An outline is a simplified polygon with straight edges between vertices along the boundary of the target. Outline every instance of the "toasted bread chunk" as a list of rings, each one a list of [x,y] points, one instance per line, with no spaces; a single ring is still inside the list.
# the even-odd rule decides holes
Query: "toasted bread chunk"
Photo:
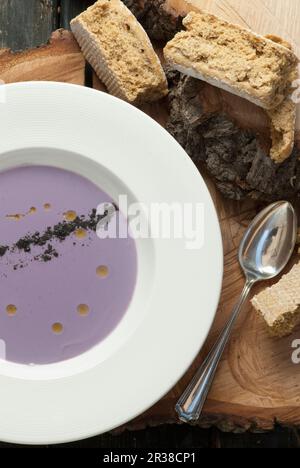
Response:
[[[267,111],[271,120],[271,131],[272,145],[270,153],[271,158],[277,163],[281,163],[287,159],[291,154],[294,146],[295,138],[296,114],[296,105],[288,96],[277,108]]]
[[[271,158],[277,163],[281,163],[287,159],[291,154],[293,150],[295,142],[295,134],[297,110],[296,103],[292,101],[291,97],[293,88],[293,83],[298,77],[298,67],[296,66],[290,75],[287,83],[290,89],[290,93],[285,99],[277,108],[266,111],[270,117],[271,125],[271,133],[272,145],[270,153]],[[272,35],[265,36],[273,41],[282,45],[291,50],[292,50],[292,45],[280,37]]]
[[[252,303],[255,308],[263,317],[272,335],[279,336],[279,337],[287,335],[291,333],[296,325],[300,322],[300,263],[294,266],[294,267],[289,274],[285,275],[278,283],[271,287],[266,289],[252,299]]]
[[[293,52],[286,47],[267,38],[257,35],[250,31],[222,20],[210,14],[202,12],[191,12],[182,20],[186,30],[178,33],[166,46],[164,50],[164,55],[168,65],[185,74],[201,79],[242,97],[266,109],[273,109],[283,102],[289,92],[289,78],[298,63],[298,59]]]
[[[110,93],[132,103],[137,103],[158,100],[167,94],[167,81],[162,67],[158,57],[155,53],[148,37],[144,30],[130,11],[120,0],[98,0],[95,4],[71,21],[71,28],[88,62],[92,65],[100,79],[104,82]]]

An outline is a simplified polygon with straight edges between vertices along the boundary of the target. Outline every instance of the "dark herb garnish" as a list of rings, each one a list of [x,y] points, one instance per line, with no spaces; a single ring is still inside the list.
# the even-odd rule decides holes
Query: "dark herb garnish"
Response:
[[[93,209],[88,216],[83,215],[77,216],[75,220],[71,221],[67,221],[65,220],[53,226],[54,227],[49,226],[45,231],[41,233],[37,231],[33,234],[28,234],[21,238],[14,244],[11,247],[7,246],[0,246],[0,257],[2,257],[9,251],[13,252],[17,250],[26,252],[27,253],[31,252],[31,248],[35,246],[48,246],[41,254],[35,256],[34,260],[47,262],[59,256],[58,252],[53,247],[50,242],[57,240],[61,242],[79,229],[95,232],[100,221],[103,221],[103,226],[108,225],[112,215],[115,211],[118,211],[118,207],[114,204],[114,211],[108,209],[101,215],[97,215],[96,209]],[[14,269],[17,269],[18,265],[14,265]],[[72,244],[76,245],[76,241]]]
[[[0,246],[0,257],[3,257],[9,248],[8,246]]]

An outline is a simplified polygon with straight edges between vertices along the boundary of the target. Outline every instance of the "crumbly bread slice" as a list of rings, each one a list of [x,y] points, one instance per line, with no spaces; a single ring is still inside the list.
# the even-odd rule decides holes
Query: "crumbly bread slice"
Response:
[[[288,81],[291,74],[298,63],[298,59],[292,51],[280,44],[256,34],[239,26],[231,24],[205,12],[191,12],[182,20],[186,30],[178,33],[166,46],[164,50],[164,55],[168,65],[183,73],[206,81],[213,85],[240,96],[266,109],[272,109],[278,106],[285,98],[289,91]]]
[[[277,163],[281,163],[287,159],[291,154],[294,147],[295,141],[296,113],[296,104],[291,99],[289,95],[277,108],[267,111],[271,121],[271,132],[272,146],[270,152],[271,159],[272,159]]]
[[[147,34],[127,7],[119,0],[98,0],[95,4],[71,21],[71,28],[88,62],[92,65],[100,79],[104,82],[110,93],[127,101],[136,104],[160,99],[167,94],[168,90],[166,77],[158,57],[155,53]]]
[[[296,66],[290,75],[288,85],[290,89],[290,92],[283,102],[283,103],[274,109],[268,110],[266,111],[270,117],[271,127],[271,133],[272,145],[270,153],[271,158],[277,163],[281,163],[291,155],[295,142],[295,134],[297,110],[296,103],[292,101],[291,96],[293,88],[293,83],[298,77],[298,67]],[[292,50],[292,45],[278,36],[272,35],[267,35],[266,37],[274,42],[278,43],[291,50]]]
[[[272,335],[282,337],[291,333],[296,325],[300,322],[300,263],[294,266],[294,267],[289,274],[285,275],[278,283],[271,287],[266,289],[252,299],[252,303],[255,308],[263,317]]]

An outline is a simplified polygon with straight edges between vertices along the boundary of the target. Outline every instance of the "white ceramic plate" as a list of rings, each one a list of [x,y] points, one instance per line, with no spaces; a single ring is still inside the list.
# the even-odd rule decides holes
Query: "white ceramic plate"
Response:
[[[46,164],[69,169],[88,177],[116,199],[119,193],[126,193],[132,201],[173,203],[202,203],[204,207],[204,246],[197,250],[186,249],[186,239],[146,239],[137,241],[138,259],[138,280],[133,300],[123,320],[105,341],[81,356],[61,363],[43,366],[26,366],[0,361],[0,440],[18,443],[38,444],[67,442],[93,436],[119,426],[143,412],[166,394],[185,372],[202,346],[213,321],[220,293],[223,267],[222,245],[219,226],[213,204],[204,182],[188,156],[172,137],[153,120],[132,106],[103,93],[75,85],[41,82],[32,82],[0,86],[0,170],[22,164]]]

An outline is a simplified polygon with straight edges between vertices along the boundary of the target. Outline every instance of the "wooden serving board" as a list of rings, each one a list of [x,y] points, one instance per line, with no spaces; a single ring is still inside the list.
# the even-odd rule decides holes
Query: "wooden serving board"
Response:
[[[198,422],[202,426],[209,426],[214,424],[227,431],[268,430],[273,428],[275,421],[290,425],[300,425],[300,368],[292,364],[291,357],[293,340],[300,337],[300,329],[291,336],[281,340],[270,338],[262,321],[248,305],[236,328],[232,339],[221,362],[215,382],[209,396],[202,419]],[[143,415],[125,426],[132,429],[169,422],[177,422],[174,407],[175,402],[218,335],[238,297],[244,283],[244,279],[237,260],[238,245],[246,227],[261,206],[252,201],[236,202],[225,200],[216,190],[209,178],[204,174],[217,209],[222,230],[225,256],[225,273],[221,301],[213,328],[201,353],[185,376],[172,390],[168,395]],[[15,54],[7,50],[0,50],[0,79],[7,83],[30,80],[48,80],[69,82],[84,85],[86,76],[85,61],[71,33],[59,29],[53,34],[49,45]],[[166,121],[166,107],[156,104],[143,109],[162,124]],[[255,0],[254,4],[261,3],[268,13],[273,0],[259,1]],[[228,6],[238,2],[215,1],[210,3],[220,6]],[[95,76],[91,83],[96,89],[105,89]],[[276,10],[280,16],[282,12],[277,5],[288,3],[276,0]],[[290,0],[295,7],[294,14],[296,18],[299,5],[296,1]],[[252,118],[257,124],[255,117],[255,107],[251,106]],[[281,28],[286,24],[284,16],[278,24]],[[247,13],[254,12],[253,2]],[[289,34],[296,34],[295,30],[291,29]],[[233,19],[238,20],[237,13]],[[273,29],[268,32],[279,32]],[[293,16],[289,10],[289,18]]]

